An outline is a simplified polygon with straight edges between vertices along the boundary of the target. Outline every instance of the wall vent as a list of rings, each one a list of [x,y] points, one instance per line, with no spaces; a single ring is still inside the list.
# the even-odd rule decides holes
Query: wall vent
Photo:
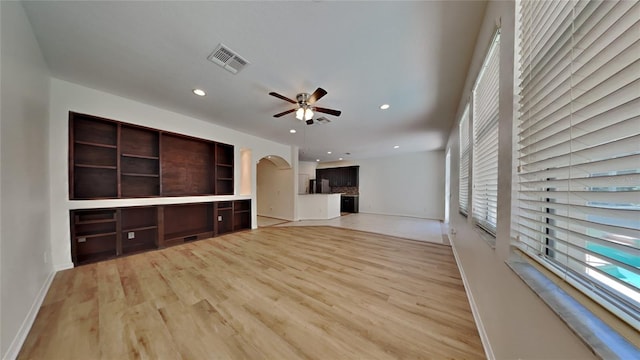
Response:
[[[325,117],[320,117],[316,119],[316,122],[322,124],[327,124],[331,122],[332,121]]]
[[[216,48],[208,57],[208,60],[222,67],[231,73],[236,74],[249,64],[248,61],[237,54],[227,46],[221,43]]]

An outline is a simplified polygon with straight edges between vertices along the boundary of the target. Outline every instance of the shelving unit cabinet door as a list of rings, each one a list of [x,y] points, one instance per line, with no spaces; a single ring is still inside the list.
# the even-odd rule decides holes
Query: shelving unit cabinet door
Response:
[[[137,197],[156,196],[160,195],[159,133],[157,131],[133,126],[122,125],[120,139],[120,167],[121,197]]]
[[[104,119],[71,112],[69,116],[69,167],[70,186],[69,193],[70,199],[85,199],[114,198],[118,196],[118,187],[117,168],[118,124]]]
[[[347,186],[359,187],[359,166],[351,166],[353,167],[349,167],[349,173],[350,185]]]

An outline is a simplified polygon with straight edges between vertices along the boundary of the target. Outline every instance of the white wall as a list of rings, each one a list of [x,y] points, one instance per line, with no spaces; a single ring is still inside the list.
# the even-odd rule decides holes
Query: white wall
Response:
[[[297,192],[300,194],[305,194],[310,193],[311,189],[309,187],[310,184],[309,181],[315,179],[315,173],[317,165],[317,162],[299,161],[298,168],[299,191]]]
[[[465,90],[459,105],[458,117],[460,116],[469,96],[471,87],[476,78],[497,23],[502,23],[500,65],[499,173],[498,217],[496,245],[494,250],[482,238],[469,219],[462,216],[458,213],[459,157],[458,126],[452,129],[447,147],[451,150],[451,186],[450,227],[456,233],[451,239],[458,262],[463,274],[468,295],[472,298],[472,305],[483,337],[490,345],[490,352],[498,359],[532,358],[577,359],[591,359],[595,357],[578,338],[505,264],[510,252],[511,183],[512,177],[512,141],[514,101],[514,2],[493,1],[488,4],[483,25],[479,34],[472,62],[467,76]]]
[[[359,165],[359,211],[365,213],[407,216],[440,220],[444,220],[445,156],[445,151],[426,151],[422,152],[404,153],[392,156],[350,161],[320,163],[317,168]]]
[[[276,155],[291,163],[292,147],[229,129],[201,120],[75,84],[56,79],[51,79],[49,158],[51,202],[51,229],[53,262],[56,269],[71,268],[69,216],[69,209],[101,207],[162,204],[190,202],[224,200],[242,198],[251,198],[255,199],[255,195],[229,196],[204,196],[134,199],[90,200],[70,201],[68,191],[68,112],[72,111],[94,115],[125,122],[231,144],[235,146],[235,193],[240,194],[242,169],[240,149],[251,149],[251,163],[256,164],[257,160],[268,155]],[[252,194],[256,193],[256,172],[252,170]],[[253,224],[255,228],[256,204],[252,200]]]
[[[293,221],[295,217],[294,203],[296,195],[294,191],[294,168],[283,169],[278,167],[268,159],[262,158],[257,166],[257,182],[256,191],[257,215]]]
[[[310,180],[315,179],[316,174],[317,162],[301,161],[300,160],[299,165],[298,174],[303,174],[308,175],[309,179]]]
[[[50,260],[48,162],[47,154],[48,148],[49,77],[47,68],[21,3],[1,1],[0,5],[1,21],[1,80],[0,169],[1,214],[0,221],[0,274],[0,317],[0,355],[3,359],[15,357],[28,331],[53,276],[53,268]]]

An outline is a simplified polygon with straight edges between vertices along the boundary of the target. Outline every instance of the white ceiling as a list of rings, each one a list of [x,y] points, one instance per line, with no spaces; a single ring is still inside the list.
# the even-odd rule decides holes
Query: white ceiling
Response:
[[[402,152],[443,149],[456,112],[486,1],[349,2],[345,1],[253,2],[120,2],[28,1],[23,3],[47,62],[54,77],[126,97],[282,143],[300,146],[300,160],[336,161],[339,156],[347,160],[381,156]],[[341,117],[326,116],[331,124],[307,126],[292,114],[276,119],[272,115],[291,108],[291,104],[268,95],[271,90],[294,99],[297,93],[314,91],[319,86],[329,92],[317,106],[342,110]],[[252,63],[235,76],[209,61],[207,57],[221,42]],[[202,98],[192,94],[192,88],[203,88],[208,94]],[[384,102],[392,107],[385,111],[378,109]]]

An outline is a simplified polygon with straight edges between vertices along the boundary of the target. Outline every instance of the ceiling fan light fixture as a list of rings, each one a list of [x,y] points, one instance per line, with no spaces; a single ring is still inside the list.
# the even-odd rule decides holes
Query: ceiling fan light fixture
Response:
[[[312,119],[314,115],[313,111],[309,108],[305,106],[301,106],[303,107],[298,108],[296,112],[296,117],[298,120],[305,121],[310,120]]]

